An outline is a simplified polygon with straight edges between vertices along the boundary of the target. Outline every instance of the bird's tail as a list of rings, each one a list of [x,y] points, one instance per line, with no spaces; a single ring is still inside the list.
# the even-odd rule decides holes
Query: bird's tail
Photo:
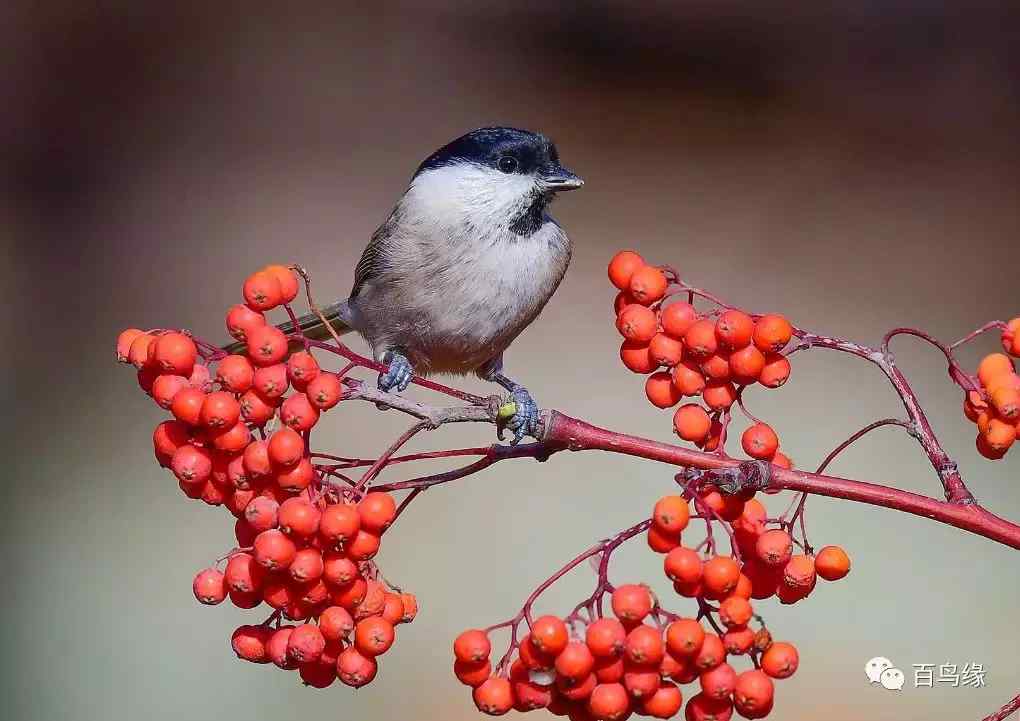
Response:
[[[296,323],[289,321],[277,326],[283,333],[289,335],[299,330],[307,337],[314,340],[321,340],[329,338],[331,334],[318,315],[314,313],[309,313],[299,317]],[[349,306],[346,300],[321,308],[322,315],[329,323],[337,335],[343,335],[353,330],[349,323]],[[245,342],[239,341],[222,347],[229,354],[244,353],[247,347]]]

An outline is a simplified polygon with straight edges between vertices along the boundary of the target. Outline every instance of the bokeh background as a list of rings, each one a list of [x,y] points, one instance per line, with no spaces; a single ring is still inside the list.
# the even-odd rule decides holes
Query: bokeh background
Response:
[[[295,676],[234,661],[227,642],[231,628],[256,614],[194,603],[191,575],[231,546],[231,520],[223,511],[187,501],[151,457],[149,434],[162,415],[136,388],[133,371],[113,364],[113,339],[123,326],[182,326],[210,339],[225,339],[221,318],[248,272],[270,261],[300,262],[312,270],[321,298],[346,292],[361,249],[423,156],[466,130],[486,124],[515,124],[549,133],[587,186],[557,202],[555,212],[576,243],[575,260],[555,300],[508,354],[508,365],[546,405],[619,429],[668,441],[669,416],[644,402],[641,380],[619,366],[604,266],[615,249],[632,247],[746,308],[786,312],[798,325],[874,343],[892,325],[913,324],[948,339],[1020,310],[1018,244],[1019,9],[1013,2],[810,3],[700,2],[526,2],[314,4],[8,2],[0,12],[0,234],[3,238],[5,461],[0,697],[9,720],[476,718],[469,695],[450,674],[450,641],[459,630],[511,616],[532,587],[591,542],[644,517],[672,480],[669,468],[621,457],[576,455],[512,463],[423,495],[387,537],[380,559],[386,575],[418,593],[423,611],[385,658],[378,681],[361,691],[301,689]],[[807,508],[812,541],[843,544],[855,559],[852,575],[793,607],[761,607],[775,635],[800,645],[803,668],[778,688],[776,719],[978,719],[1018,692],[1017,554],[986,540],[887,510],[814,498]],[[749,405],[779,430],[785,451],[807,468],[858,426],[901,410],[882,377],[862,362],[821,351],[797,355],[791,382],[779,392],[753,392]],[[1006,517],[1020,518],[1019,457],[993,464],[980,458],[938,353],[904,339],[894,349],[979,500]],[[911,439],[886,428],[844,455],[832,472],[938,495],[937,480]],[[406,423],[395,414],[346,407],[330,414],[320,438],[338,451],[378,452]],[[912,689],[912,663],[983,663],[985,688]],[[660,560],[637,541],[616,556],[613,579],[661,584]],[[862,667],[875,654],[889,657],[908,673],[908,687],[898,694],[867,686]],[[538,610],[562,613],[589,590],[593,575],[584,567],[543,598]],[[484,443],[488,429],[456,427],[422,440],[420,448]],[[991,337],[966,353],[968,364],[997,345]]]

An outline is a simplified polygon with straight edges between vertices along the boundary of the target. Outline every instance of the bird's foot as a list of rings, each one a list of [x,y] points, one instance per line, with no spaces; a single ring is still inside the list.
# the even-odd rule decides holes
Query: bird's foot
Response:
[[[408,359],[402,354],[396,351],[387,351],[384,357],[384,362],[390,366],[385,373],[380,373],[378,380],[378,388],[385,392],[395,391],[400,394],[408,387],[414,375],[414,371]]]
[[[511,445],[516,446],[522,441],[525,435],[531,436],[537,439],[537,435],[539,431],[540,418],[538,406],[528,391],[520,385],[512,387],[510,394],[510,400],[514,405],[514,411],[498,428],[498,438],[503,441],[503,431],[507,429],[514,433]]]

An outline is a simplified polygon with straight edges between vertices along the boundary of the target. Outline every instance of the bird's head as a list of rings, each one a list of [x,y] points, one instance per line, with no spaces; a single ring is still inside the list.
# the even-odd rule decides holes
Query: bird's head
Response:
[[[524,236],[530,235],[547,220],[545,210],[557,192],[580,188],[584,181],[561,165],[556,147],[549,139],[538,133],[506,127],[491,127],[475,130],[455,140],[433,153],[420,165],[412,179],[405,203],[410,204],[426,222],[465,226],[484,233],[500,230]]]

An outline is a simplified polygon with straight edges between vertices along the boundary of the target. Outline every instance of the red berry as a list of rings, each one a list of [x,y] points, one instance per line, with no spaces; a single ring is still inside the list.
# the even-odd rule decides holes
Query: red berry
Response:
[[[769,677],[782,679],[792,676],[798,668],[799,662],[799,656],[795,647],[791,644],[783,642],[774,642],[766,649],[761,658],[761,668]]]
[[[684,336],[684,342],[685,350],[690,353],[692,357],[701,359],[706,358],[716,353],[718,346],[715,330],[715,325],[710,319],[703,319],[695,322],[688,328]]]
[[[554,657],[564,650],[569,640],[568,630],[564,622],[556,616],[546,615],[535,620],[531,628],[531,641],[541,653]]]
[[[647,625],[638,625],[628,634],[625,646],[625,656],[632,662],[639,665],[657,665],[661,662],[664,651],[664,645],[660,631]]]
[[[633,304],[624,308],[617,318],[617,329],[625,339],[635,343],[648,344],[657,333],[657,320],[655,312],[641,305]]]
[[[241,414],[244,420],[258,427],[264,426],[268,421],[274,417],[276,410],[275,401],[271,403],[262,398],[255,390],[248,390],[239,398],[239,406]]]
[[[116,345],[116,357],[119,362],[126,363],[130,362],[129,354],[131,345],[139,336],[144,335],[144,331],[132,327],[121,332],[118,337]]]
[[[666,643],[669,653],[680,659],[691,659],[699,654],[706,636],[703,628],[697,620],[690,618],[680,618],[670,624],[666,630]]]
[[[588,676],[593,670],[595,659],[588,646],[584,643],[575,641],[568,643],[557,657],[555,663],[555,670],[560,676],[576,680],[580,680]]]
[[[232,426],[226,430],[215,433],[212,438],[213,446],[218,450],[231,453],[241,452],[251,441],[251,435],[247,426],[244,422],[239,420]]]
[[[325,647],[325,639],[318,627],[312,624],[302,624],[294,629],[289,637],[287,647],[287,654],[290,659],[298,663],[309,663],[318,660]]]
[[[697,321],[697,313],[693,306],[685,302],[676,302],[664,307],[661,312],[661,322],[664,333],[677,340],[683,340],[688,329]]]
[[[652,523],[661,530],[670,533],[679,533],[687,527],[690,516],[689,502],[683,496],[669,495],[659,499],[654,506],[652,516]]]
[[[317,688],[326,688],[332,684],[337,678],[335,665],[321,662],[321,660],[324,654],[320,654],[320,659],[316,662],[301,664],[299,667],[299,675],[305,685]]]
[[[324,411],[336,406],[340,399],[342,392],[342,385],[336,374],[326,372],[322,372],[309,382],[305,390],[307,396],[310,403],[319,410]]]
[[[297,389],[303,389],[320,374],[320,368],[317,362],[309,352],[305,351],[299,351],[291,355],[288,359],[286,365],[288,378],[293,386]]]
[[[267,663],[266,644],[272,630],[265,626],[244,625],[236,629],[231,636],[231,645],[238,658],[257,663]]]
[[[650,351],[650,346],[646,343],[642,343],[626,340],[621,344],[620,357],[625,367],[635,373],[647,374],[655,371],[658,367],[658,363],[652,357]]]
[[[254,557],[257,563],[270,571],[281,571],[287,569],[294,559],[296,552],[296,548],[293,542],[285,535],[277,529],[270,529],[260,533],[254,540]]]
[[[629,293],[634,300],[643,305],[648,305],[663,298],[668,287],[668,282],[663,272],[658,268],[647,265],[638,269],[632,274],[629,285]]]
[[[279,668],[286,670],[293,670],[298,664],[290,658],[287,652],[287,647],[290,636],[295,627],[291,625],[283,625],[274,631],[266,644],[266,653],[270,661]]]
[[[215,605],[220,603],[226,598],[227,590],[224,580],[224,574],[213,568],[207,568],[196,575],[193,582],[193,591],[196,598],[199,602],[208,605]]]
[[[343,684],[356,688],[361,687],[369,683],[374,679],[377,672],[377,664],[373,658],[362,655],[355,647],[351,646],[344,649],[338,658],[337,665],[337,674]]]
[[[615,619],[609,618],[601,618],[589,625],[586,631],[586,642],[593,655],[600,657],[616,658],[622,654],[626,643],[626,631],[621,623]]]
[[[750,316],[736,309],[731,309],[722,313],[716,321],[716,335],[718,340],[723,347],[735,351],[750,345],[754,328],[754,322]]]
[[[164,374],[156,377],[153,383],[150,391],[153,398],[159,406],[165,409],[171,409],[173,399],[180,390],[190,387],[188,379],[183,376]]]
[[[465,663],[478,663],[489,658],[491,651],[491,643],[484,631],[477,629],[470,629],[459,634],[453,643],[453,649],[456,659]]]
[[[276,482],[279,488],[288,493],[296,493],[308,488],[314,477],[314,469],[311,461],[307,458],[302,458],[296,465],[291,468],[282,469],[277,471],[276,476]]]
[[[733,692],[736,681],[737,675],[733,668],[728,663],[723,663],[703,672],[699,678],[702,693],[708,697],[721,700],[729,697]]]
[[[828,581],[838,580],[846,576],[850,570],[850,559],[844,550],[838,546],[825,546],[815,556],[815,569],[818,575]]]
[[[284,333],[274,326],[266,325],[252,329],[247,337],[246,344],[248,354],[254,364],[265,367],[280,363],[286,357],[288,346]]]
[[[733,694],[734,705],[740,714],[749,719],[762,718],[772,709],[774,690],[773,681],[761,670],[753,669],[742,672],[737,677]]]
[[[326,641],[338,642],[344,639],[354,628],[354,621],[349,612],[341,606],[330,606],[323,611],[319,618],[319,627]]]
[[[361,519],[357,506],[346,504],[333,504],[326,507],[322,513],[319,526],[319,532],[324,541],[331,547],[335,547],[340,543],[354,537],[357,533],[361,526]]]
[[[348,555],[352,560],[359,561],[369,560],[377,554],[380,546],[380,538],[377,536],[361,528],[348,543],[345,549]]]
[[[130,363],[140,370],[148,364],[150,348],[157,340],[156,336],[148,333],[142,333],[134,338],[131,343],[128,350],[127,357]]]
[[[173,456],[177,449],[187,444],[190,436],[188,426],[180,421],[172,421],[168,420],[160,423],[153,432],[153,442],[155,455],[161,466],[169,467]]]
[[[212,456],[207,450],[189,444],[179,447],[174,453],[171,459],[171,470],[180,482],[192,485],[202,484],[211,477],[212,470]]]
[[[240,408],[232,393],[224,391],[217,391],[206,395],[201,410],[200,417],[201,423],[209,428],[225,430],[236,424],[240,417]]]
[[[617,587],[611,595],[611,603],[614,614],[623,622],[629,624],[638,624],[651,612],[653,605],[651,593],[644,585],[628,584]]]
[[[382,617],[374,616],[363,619],[356,624],[354,631],[354,644],[358,651],[364,655],[373,657],[383,654],[391,647],[395,638],[394,627]]]
[[[295,299],[299,291],[299,283],[296,275],[288,266],[277,264],[265,266],[263,271],[272,275],[276,278],[280,285],[283,303],[290,303]]]
[[[314,535],[318,530],[321,513],[314,505],[302,498],[295,497],[286,500],[279,506],[278,519],[280,530],[290,536],[300,538],[308,538]]]
[[[217,368],[216,379],[225,389],[233,393],[243,393],[251,387],[254,381],[254,368],[250,362],[245,356],[237,355],[228,355],[220,361]]]
[[[729,363],[732,380],[739,385],[748,385],[754,383],[760,379],[766,364],[766,356],[752,344],[730,354]]]
[[[313,583],[321,578],[324,568],[324,564],[321,552],[313,548],[304,548],[296,552],[295,557],[288,569],[288,573],[297,583]]]
[[[176,419],[195,427],[201,423],[201,410],[206,397],[204,392],[196,388],[187,387],[177,391],[172,400],[170,410]]]
[[[763,316],[756,321],[753,336],[754,343],[763,353],[772,352],[778,353],[785,347],[792,337],[792,327],[783,316],[773,314]]]
[[[645,265],[644,261],[638,253],[628,250],[624,250],[616,254],[609,263],[608,271],[610,282],[619,289],[625,291],[629,288],[631,279],[635,272]]]
[[[289,386],[285,364],[277,363],[272,365],[256,368],[254,375],[254,388],[262,399],[269,401],[281,398]]]
[[[778,449],[779,443],[778,437],[774,431],[768,424],[758,422],[748,427],[741,436],[741,444],[744,451],[753,458],[761,460],[771,460]]]
[[[791,366],[789,361],[786,357],[776,353],[769,352],[765,354],[764,358],[765,362],[761,372],[758,378],[758,382],[762,385],[769,388],[777,388],[783,385],[788,379],[791,373]]]
[[[244,342],[248,334],[255,328],[266,325],[265,317],[261,312],[253,310],[244,305],[235,305],[230,308],[226,317],[226,326],[229,334],[237,340]]]
[[[680,689],[673,683],[663,681],[653,695],[642,702],[642,709],[645,714],[655,718],[666,719],[674,717],[679,711],[682,705],[683,698]]]
[[[592,691],[588,701],[588,709],[596,720],[603,721],[617,721],[627,716],[630,709],[630,703],[627,691],[621,683],[598,684]]]
[[[720,619],[724,625],[730,628],[745,626],[750,620],[753,614],[752,606],[748,600],[740,596],[733,595],[723,600],[719,606],[719,613]]]
[[[277,527],[278,523],[279,504],[273,499],[262,495],[254,497],[244,510],[244,517],[250,528],[258,533]]]
[[[278,430],[272,434],[268,443],[268,454],[271,462],[278,466],[287,467],[295,465],[303,456],[305,448],[303,439],[295,430],[286,427]]]
[[[387,529],[394,519],[396,512],[396,505],[392,498],[389,494],[381,492],[370,492],[358,503],[358,510],[361,528],[369,533],[380,535]]]
[[[185,334],[171,331],[160,336],[155,343],[154,357],[157,365],[163,373],[184,376],[190,376],[197,357],[197,349],[193,340]]]
[[[283,293],[279,281],[275,275],[262,271],[256,271],[245,280],[242,291],[243,296],[248,307],[255,311],[264,311],[269,310],[283,303]]]
[[[689,700],[685,709],[685,721],[730,721],[733,714],[733,702],[729,699],[714,699],[699,693]]]
[[[340,553],[329,553],[324,558],[323,578],[326,582],[335,586],[344,586],[357,578],[359,572],[356,564],[350,559]]]
[[[227,563],[224,574],[224,581],[229,590],[248,594],[255,593],[260,591],[266,575],[265,570],[255,562],[254,557],[247,553],[236,553],[231,556]]]
[[[488,715],[498,716],[506,714],[513,706],[514,701],[510,680],[499,677],[494,677],[488,679],[473,690],[473,700],[479,711]]]

